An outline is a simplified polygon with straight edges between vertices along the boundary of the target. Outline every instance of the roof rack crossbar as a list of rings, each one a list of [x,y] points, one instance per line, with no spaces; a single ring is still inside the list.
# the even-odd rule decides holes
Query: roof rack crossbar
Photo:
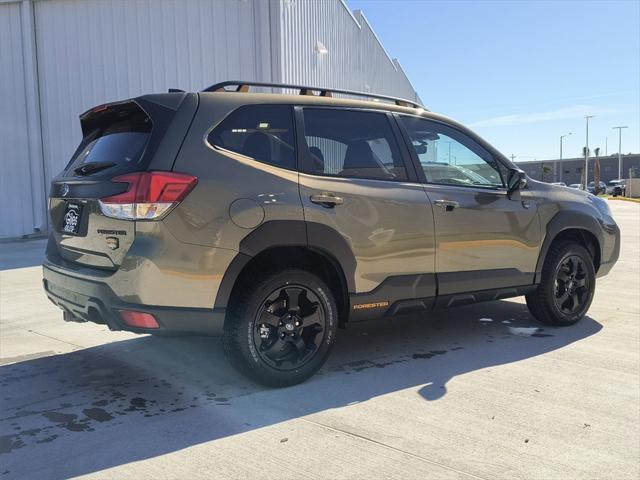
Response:
[[[349,90],[318,87],[312,87],[299,85],[248,81],[224,81],[205,88],[202,92],[248,92],[250,86],[257,87],[266,87],[299,90],[299,95],[312,95],[324,97],[331,97],[335,93],[370,98],[377,100],[385,100],[393,102],[399,106],[419,108],[427,109],[422,105],[415,101],[400,98],[391,96],[382,95],[365,92]],[[225,87],[235,87],[235,89],[230,90]]]

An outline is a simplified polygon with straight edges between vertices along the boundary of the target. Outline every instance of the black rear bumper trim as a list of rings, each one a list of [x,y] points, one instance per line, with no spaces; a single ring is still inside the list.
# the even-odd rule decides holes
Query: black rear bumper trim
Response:
[[[222,334],[226,309],[217,308],[213,309],[155,306],[123,302],[118,298],[109,286],[101,282],[97,282],[62,274],[43,265],[43,286],[48,298],[70,316],[85,321],[106,324],[113,330],[125,330],[138,333],[152,333],[161,331],[175,333],[182,333],[217,336]],[[160,329],[152,329],[134,328],[124,324],[119,313],[120,310],[129,310],[153,314],[160,325]]]

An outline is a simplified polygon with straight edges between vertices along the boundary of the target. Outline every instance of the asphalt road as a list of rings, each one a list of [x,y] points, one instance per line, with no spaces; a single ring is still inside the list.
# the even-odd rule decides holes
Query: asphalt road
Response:
[[[491,479],[640,478],[640,204],[610,202],[623,233],[622,257],[610,275],[598,281],[596,298],[587,318],[570,328],[540,328],[520,299],[475,305],[413,319],[398,319],[355,324],[340,333],[334,353],[319,375],[302,385],[281,390],[265,389],[242,378],[231,369],[223,355],[219,338],[158,338],[115,332],[98,325],[64,323],[60,312],[45,299],[40,282],[41,241],[0,244],[0,479],[55,479],[85,475],[98,478],[244,478],[419,479],[480,478]]]

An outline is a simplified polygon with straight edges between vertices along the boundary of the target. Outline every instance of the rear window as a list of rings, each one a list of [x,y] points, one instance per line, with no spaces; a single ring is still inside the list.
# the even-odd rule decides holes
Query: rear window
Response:
[[[148,116],[136,105],[123,108],[107,110],[97,113],[93,117],[86,121],[90,128],[69,165],[70,169],[79,173],[83,169],[85,175],[98,170],[92,167],[103,166],[99,171],[109,169],[110,173],[122,169],[126,169],[140,162],[151,135],[152,123]]]
[[[295,169],[295,155],[292,110],[289,105],[246,105],[235,110],[208,135],[208,142],[212,145],[249,157],[261,162],[284,168]]]

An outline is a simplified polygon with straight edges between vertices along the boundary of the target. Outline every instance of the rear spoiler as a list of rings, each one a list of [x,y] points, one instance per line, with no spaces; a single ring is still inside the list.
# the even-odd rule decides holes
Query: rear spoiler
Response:
[[[92,108],[79,115],[83,136],[85,137],[96,128],[105,115],[116,114],[117,111],[129,110],[133,108],[138,108],[144,112],[151,120],[155,127],[162,127],[162,125],[172,118],[174,113],[179,109],[182,103],[189,94],[182,92],[173,92],[162,94],[151,94],[119,101],[102,104]]]

